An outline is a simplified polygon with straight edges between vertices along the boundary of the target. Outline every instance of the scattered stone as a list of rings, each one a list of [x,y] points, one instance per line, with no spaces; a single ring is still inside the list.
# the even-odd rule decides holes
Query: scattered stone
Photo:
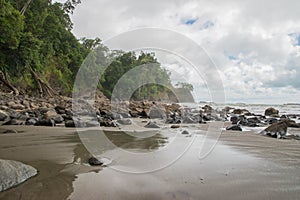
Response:
[[[242,131],[242,129],[240,125],[232,125],[227,127],[226,126],[226,130],[238,131]]]
[[[271,116],[275,117],[276,116],[277,117],[279,113],[279,111],[274,108],[270,107],[271,108],[267,108],[265,111],[265,116]]]
[[[149,116],[151,119],[159,118],[162,119],[166,117],[165,111],[157,107],[153,107],[150,109]]]
[[[3,125],[19,125],[22,124],[15,119],[10,119],[10,120],[2,124]]]
[[[177,129],[175,128],[180,128],[180,125],[178,124],[174,124],[173,126],[172,124],[170,128]]]
[[[143,127],[147,128],[160,128],[156,123],[150,122]]]
[[[13,129],[8,129],[6,130],[2,130],[1,133],[5,134],[14,133],[14,134],[18,133],[18,131]]]
[[[43,119],[39,120],[33,125],[38,126],[53,126],[51,127],[56,126],[55,121],[52,119]]]
[[[131,125],[132,123],[131,119],[118,119],[117,122],[118,123],[122,125]]]
[[[181,134],[186,135],[191,134],[186,130],[185,130],[181,132]]]
[[[35,118],[27,118],[25,122],[25,125],[35,125],[36,124],[38,120]]]
[[[65,127],[73,127],[71,128],[76,127],[75,124],[76,123],[72,120],[69,120],[65,121]]]
[[[0,159],[0,192],[8,189],[21,183],[25,181],[31,177],[36,175],[38,171],[34,168],[30,166],[17,161],[8,160],[4,160]]]
[[[25,106],[21,104],[14,104],[10,106],[11,108],[17,110],[21,110],[25,109]]]
[[[92,158],[89,158],[88,163],[92,166],[99,166],[103,165],[103,162],[100,162],[102,161],[94,157],[90,157]]]
[[[9,115],[4,111],[0,110],[0,121],[5,121],[9,119]]]

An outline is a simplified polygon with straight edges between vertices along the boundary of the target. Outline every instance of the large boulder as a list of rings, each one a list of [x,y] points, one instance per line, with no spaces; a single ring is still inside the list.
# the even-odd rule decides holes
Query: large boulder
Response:
[[[278,116],[279,112],[277,109],[270,107],[271,108],[267,108],[265,111],[265,116]]]
[[[0,159],[0,192],[10,188],[19,184],[25,181],[31,177],[36,175],[37,174],[37,170],[31,166],[23,164],[23,163],[16,161],[8,160],[4,160]]]
[[[283,120],[285,121],[281,121],[273,124],[268,127],[261,132],[262,134],[277,138],[281,138],[286,135],[288,126],[289,126],[291,122],[289,121],[291,120]]]
[[[156,107],[151,107],[149,114],[149,116],[151,119],[158,118],[162,119],[166,117],[165,111],[163,109]]]

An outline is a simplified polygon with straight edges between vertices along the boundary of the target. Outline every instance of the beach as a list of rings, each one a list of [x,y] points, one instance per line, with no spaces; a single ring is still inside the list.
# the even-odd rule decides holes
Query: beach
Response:
[[[2,126],[1,129],[16,129],[18,134],[0,134],[0,158],[17,160],[35,167],[38,171],[38,175],[15,187],[0,193],[0,199],[276,199],[297,199],[300,194],[300,178],[299,174],[300,164],[300,143],[296,140],[280,140],[259,135],[253,131],[241,132],[223,131],[219,139],[211,152],[203,158],[199,158],[200,144],[208,127],[207,124],[198,124],[189,129],[193,136],[187,136],[180,134],[176,135],[177,142],[161,142],[157,145],[152,145],[158,141],[167,138],[158,136],[142,145],[135,142],[123,142],[124,138],[117,134],[118,137],[113,138],[113,131],[119,132],[116,128],[109,128],[108,132],[99,134],[111,134],[111,141],[120,142],[122,149],[134,152],[152,152],[163,151],[162,157],[154,160],[154,165],[150,159],[149,164],[145,163],[141,165],[140,160],[133,157],[127,157],[125,162],[121,159],[113,158],[113,162],[106,167],[92,167],[86,163],[91,155],[82,143],[75,128],[53,127],[9,126]],[[186,151],[182,153],[178,159],[170,159],[171,163],[167,165],[163,163],[169,158],[176,158],[177,152],[173,150],[164,152],[164,148],[175,143],[180,146],[189,145]],[[133,166],[137,166],[136,172],[143,166],[160,166],[155,170],[138,173],[132,173]],[[298,129],[290,129],[291,132]]]

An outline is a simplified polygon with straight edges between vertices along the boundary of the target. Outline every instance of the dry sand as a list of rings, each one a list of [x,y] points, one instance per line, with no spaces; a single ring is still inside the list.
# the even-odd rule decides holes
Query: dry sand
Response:
[[[1,126],[0,129],[15,129],[20,132],[16,134],[0,134],[0,158],[17,160],[33,166],[38,169],[39,174],[35,177],[16,187],[0,193],[0,199],[54,199],[58,200],[63,199],[275,199],[299,199],[300,193],[300,141],[294,140],[279,140],[258,135],[253,132],[233,132],[229,131],[223,132],[217,144],[211,153],[203,159],[198,158],[200,148],[199,143],[203,137],[202,132],[190,137],[178,134],[179,139],[177,145],[184,145],[184,141],[196,139],[184,154],[173,163],[166,167],[151,173],[133,174],[118,171],[129,166],[115,158],[109,167],[90,167],[85,163],[91,155],[82,144],[75,129],[19,126]],[[135,141],[130,143],[120,135],[109,132],[107,134],[116,135],[114,139],[119,145],[123,145],[127,149],[156,151],[159,146],[153,144],[156,140],[148,140],[141,143]],[[176,156],[176,145],[174,150],[168,151],[160,158],[154,161],[163,163],[168,158]],[[130,166],[140,166],[139,160],[130,157],[122,159],[127,161]],[[199,125],[192,128],[205,130],[208,125]],[[168,143],[159,143],[163,146],[168,146]]]

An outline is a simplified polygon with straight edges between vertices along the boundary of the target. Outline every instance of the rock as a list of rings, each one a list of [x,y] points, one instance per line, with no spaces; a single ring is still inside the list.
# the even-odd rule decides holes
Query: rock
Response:
[[[10,119],[10,120],[2,124],[3,125],[20,125],[20,121],[19,123],[16,119]]]
[[[240,118],[237,116],[232,116],[231,115],[230,120],[232,123],[233,124],[237,124],[239,122]]]
[[[66,114],[66,110],[64,106],[57,106],[54,108],[57,114]]]
[[[274,117],[278,116],[279,112],[279,111],[274,108],[270,107],[271,108],[267,108],[265,111],[265,116],[274,116]]]
[[[27,118],[25,122],[25,125],[35,125],[36,124],[38,120],[35,118]]]
[[[55,121],[52,119],[42,119],[40,120],[39,120],[33,125],[38,126],[56,126]]]
[[[117,127],[116,123],[115,123],[109,119],[101,119],[100,122],[100,126],[109,127]]]
[[[72,120],[68,120],[66,121],[65,122],[65,127],[76,127],[75,124],[76,123]]]
[[[38,171],[34,168],[30,166],[17,161],[8,160],[4,160],[0,159],[0,192],[10,188],[19,184],[25,181],[31,177],[36,175]]]
[[[14,104],[10,106],[11,108],[17,110],[21,110],[25,109],[25,106],[21,104]]]
[[[9,119],[9,115],[4,111],[0,110],[0,121],[5,121]]]
[[[162,119],[166,117],[165,111],[157,107],[151,107],[149,114],[149,117],[152,119],[158,118]]]
[[[239,115],[243,114],[250,113],[248,110],[244,109],[234,109],[233,112],[233,114],[238,114]]]
[[[180,133],[186,135],[190,134],[187,130],[185,130]]]
[[[160,128],[158,125],[152,122],[150,122],[143,127],[147,128]]]
[[[132,123],[133,122],[129,119],[118,119],[117,122],[118,123],[122,125],[131,125]]]
[[[98,121],[88,121],[85,123],[85,127],[99,127],[100,125]]]
[[[89,158],[88,163],[92,166],[99,166],[103,165],[103,162],[102,162],[98,159],[94,157],[90,157],[92,158]]]
[[[280,138],[286,135],[288,126],[289,124],[289,120],[283,120],[285,121],[281,121],[273,124],[268,127],[261,132],[261,134],[262,134],[277,138]]]
[[[6,129],[8,130],[4,130],[0,132],[4,134],[14,133],[15,134],[19,132],[13,129]]]
[[[176,128],[180,128],[180,125],[178,124],[173,124],[175,125],[171,125],[171,127],[169,127],[175,129]]]
[[[272,124],[276,123],[279,121],[275,118],[268,118],[264,120],[265,123]]]
[[[144,110],[143,110],[137,114],[139,115],[139,116],[143,118],[149,118],[149,117],[146,111]]]
[[[240,125],[233,125],[226,127],[226,130],[241,131],[242,131],[242,127],[241,129]]]

